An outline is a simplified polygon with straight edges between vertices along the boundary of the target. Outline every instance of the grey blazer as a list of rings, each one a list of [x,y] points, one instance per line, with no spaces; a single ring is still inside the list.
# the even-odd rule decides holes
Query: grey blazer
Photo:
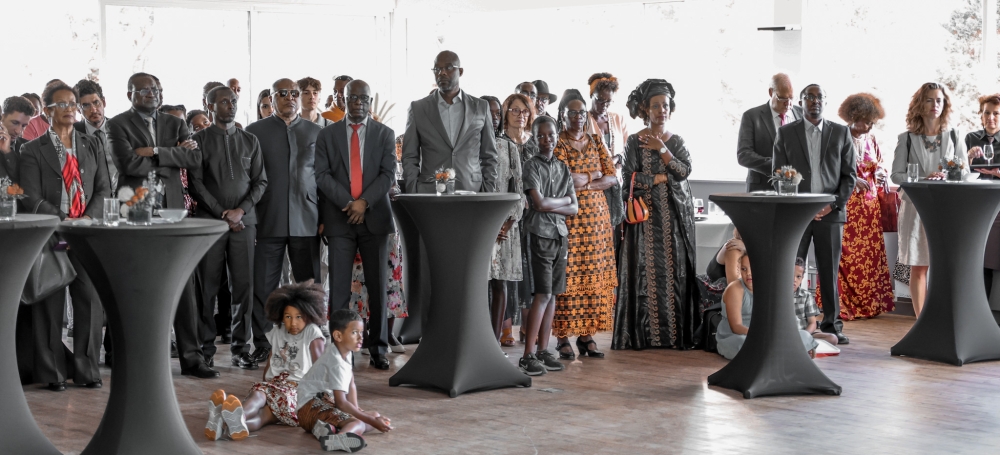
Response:
[[[777,134],[772,117],[769,103],[749,109],[743,114],[739,130],[737,156],[738,164],[749,169],[746,180],[748,192],[774,189],[769,180],[771,176],[772,156],[775,140]],[[795,120],[803,119],[801,106],[792,106],[792,114]]]
[[[402,161],[406,193],[434,193],[434,174],[437,169],[453,168],[456,173],[456,189],[483,192],[494,192],[497,178],[497,152],[488,102],[463,92],[462,101],[465,105],[465,118],[458,136],[457,144],[452,144],[447,134],[437,106],[438,96],[436,92],[420,100],[412,102],[409,107],[406,128],[403,140]]]
[[[63,219],[69,215],[60,209],[64,185],[61,166],[56,149],[49,134],[46,133],[22,146],[19,165],[20,175],[20,182],[26,197],[21,203],[26,210],[32,213],[56,215]],[[77,147],[76,154],[79,164],[80,177],[83,183],[86,208],[84,214],[95,219],[103,219],[103,199],[111,196],[107,165],[103,149],[94,137],[74,131]]]
[[[330,237],[347,235],[350,229],[347,215],[342,209],[355,199],[350,194],[350,157],[349,142],[346,118],[321,130],[316,142],[315,166],[316,184],[322,199],[321,221],[324,225],[324,236]],[[395,152],[395,140],[393,130],[369,118],[366,127],[364,146],[361,199],[365,199],[369,206],[363,223],[373,235],[385,235],[395,232],[388,193],[394,179],[396,157]]]
[[[773,151],[772,171],[786,165],[792,165],[803,177],[799,187],[801,192],[810,192],[812,179],[820,179],[820,193],[835,195],[837,208],[824,217],[823,221],[842,223],[846,222],[846,205],[856,182],[856,153],[848,127],[823,119],[820,154],[822,159],[819,175],[812,175],[805,132],[805,120],[798,120],[779,128]]]

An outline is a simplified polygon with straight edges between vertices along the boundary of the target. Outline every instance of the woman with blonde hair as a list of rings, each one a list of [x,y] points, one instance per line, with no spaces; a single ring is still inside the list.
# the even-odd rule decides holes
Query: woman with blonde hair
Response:
[[[907,180],[907,164],[917,164],[921,178],[943,180],[947,176],[937,168],[942,157],[952,158],[963,165],[967,163],[966,146],[959,131],[949,126],[952,103],[947,89],[944,85],[932,82],[923,84],[913,95],[906,115],[907,131],[899,135],[894,154],[891,176],[892,182],[899,184]],[[902,194],[898,218],[898,262],[911,266],[910,289],[915,314],[919,317],[926,295],[926,286],[929,263],[929,245],[919,216],[906,192]],[[968,165],[962,168],[963,179],[968,173]]]

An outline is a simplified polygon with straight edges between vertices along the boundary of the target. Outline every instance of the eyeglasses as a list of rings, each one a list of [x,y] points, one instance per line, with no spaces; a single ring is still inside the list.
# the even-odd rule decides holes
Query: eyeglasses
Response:
[[[570,110],[572,111],[567,111],[567,116],[571,118],[577,118],[582,117],[587,115],[587,111],[585,110],[574,111]]]
[[[368,103],[371,99],[372,98],[367,95],[351,95],[346,97],[346,99],[350,102],[356,102],[360,101],[362,103]]]
[[[785,103],[791,103],[793,100],[794,102],[794,98],[788,98],[776,97],[777,101]]]
[[[528,109],[513,108],[509,108],[508,111],[516,116],[520,116],[522,115],[526,116],[526,117],[530,115],[530,110]]]
[[[103,104],[99,101],[97,101],[93,103],[79,103],[78,106],[83,110],[88,110],[92,108],[93,107],[99,107]]]
[[[129,93],[137,94],[136,93],[142,96],[159,95],[161,92],[161,90],[154,88],[144,88],[146,89],[134,90]]]
[[[45,107],[48,108],[58,108],[64,110],[68,109],[75,110],[80,106],[74,102],[70,103],[64,102],[60,102],[58,103],[53,103]]]
[[[273,92],[280,97],[285,98],[290,96],[293,98],[299,98],[302,93],[298,90],[294,90],[283,89]]]
[[[438,75],[442,73],[443,72],[449,73],[455,70],[461,68],[450,64],[443,68],[437,67],[432,68],[432,70],[431,70],[433,74]]]
[[[810,102],[821,102],[825,100],[825,98],[823,95],[819,95],[807,94],[802,97],[802,99],[803,99]]]

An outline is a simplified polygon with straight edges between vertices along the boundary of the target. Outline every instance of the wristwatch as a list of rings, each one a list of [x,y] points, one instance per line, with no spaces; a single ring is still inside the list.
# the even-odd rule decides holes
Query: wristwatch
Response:
[[[830,204],[831,210],[832,211],[834,211],[839,210],[840,206],[835,202],[834,202]]]
[[[669,152],[669,151],[666,146],[664,146],[659,150],[659,154],[661,154],[661,155]]]
[[[153,147],[153,156],[158,156],[158,147]]]

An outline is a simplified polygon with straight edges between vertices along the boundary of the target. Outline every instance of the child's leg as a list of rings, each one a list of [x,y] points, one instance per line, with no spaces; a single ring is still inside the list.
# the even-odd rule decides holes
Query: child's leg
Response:
[[[266,395],[262,392],[258,390],[252,390],[250,394],[244,400],[243,404],[245,415],[248,421],[248,426],[250,420],[256,418],[261,409],[266,407]]]
[[[528,313],[528,319],[525,323],[525,330],[526,336],[525,349],[523,358],[534,353],[535,344],[542,341],[538,339],[539,330],[542,324],[543,317],[547,307],[547,303],[551,298],[552,294],[535,294],[532,305]]]
[[[555,306],[555,295],[547,294],[548,299],[544,306],[544,313],[539,328],[538,350],[541,351],[547,350],[548,345],[551,335]]]

